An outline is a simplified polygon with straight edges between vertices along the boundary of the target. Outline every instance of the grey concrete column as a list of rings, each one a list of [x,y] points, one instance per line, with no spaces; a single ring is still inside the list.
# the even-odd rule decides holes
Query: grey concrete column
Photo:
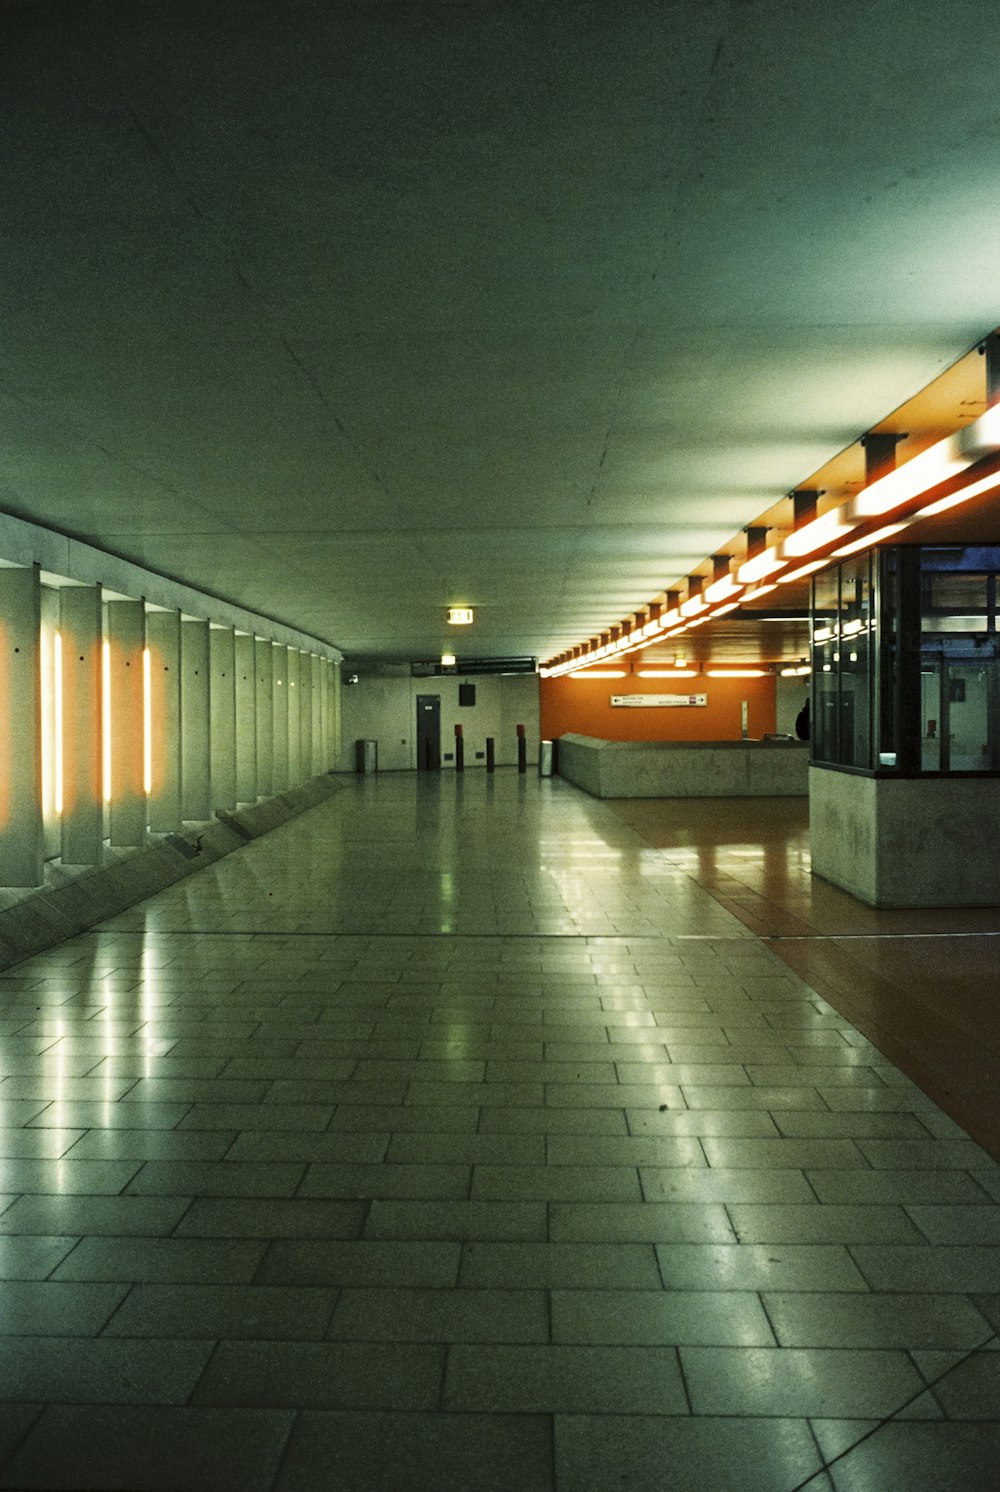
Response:
[[[60,593],[60,667],[62,690],[62,790],[61,859],[68,864],[100,864],[103,856],[104,814],[102,765],[103,757],[102,669],[103,625],[102,586],[64,586]]]
[[[0,884],[7,886],[35,886],[43,879],[43,828],[41,794],[40,587],[39,566],[0,569],[0,753]]]
[[[179,611],[154,610],[147,612],[146,624],[149,682],[149,713],[151,729],[149,815],[150,828],[162,834],[177,829],[183,820],[182,806],[181,619]]]
[[[210,698],[209,621],[183,618],[181,629],[182,753],[182,799],[183,819],[191,821],[204,821],[212,817],[210,783]]]
[[[110,844],[117,847],[140,847],[145,841],[147,822],[147,803],[145,783],[144,672],[143,654],[145,646],[145,606],[143,600],[116,600],[106,603],[110,707]]]
[[[335,661],[331,665],[332,671],[331,694],[331,737],[329,755],[329,766],[340,762],[342,754],[342,683],[343,671],[341,662]]]
[[[320,702],[321,724],[321,770],[328,771],[333,765],[330,748],[331,734],[331,661],[323,657],[320,661]]]
[[[324,758],[323,719],[322,661],[317,654],[309,654],[311,676],[312,744],[311,776],[315,776],[323,770]]]
[[[213,624],[210,628],[210,701],[211,801],[213,810],[233,810],[236,806],[236,699],[235,676],[235,635],[234,628]]]
[[[300,660],[301,655],[299,650],[290,646],[287,650],[288,725],[289,750],[288,755],[288,769],[289,785],[293,787],[298,786],[303,778],[301,763],[301,692],[299,684]]]
[[[274,647],[269,639],[256,638],[254,646],[256,675],[256,731],[257,787],[258,795],[265,797],[273,794],[274,695]]]
[[[255,803],[258,795],[257,768],[257,713],[255,644],[253,635],[237,633],[235,639],[236,741],[236,797],[238,802]]]
[[[289,772],[289,723],[288,648],[281,644],[273,644],[273,691],[273,791],[278,794],[285,791],[290,787]]]
[[[311,655],[304,651],[299,654],[299,696],[301,752],[300,761],[301,776],[303,781],[309,779],[313,774],[313,728]]]
[[[43,583],[40,592],[40,642],[42,801],[43,825],[43,858],[48,861],[61,855],[61,810],[56,807],[61,795],[58,784],[61,767],[61,694],[56,685],[57,653],[59,649],[60,611],[59,590]]]

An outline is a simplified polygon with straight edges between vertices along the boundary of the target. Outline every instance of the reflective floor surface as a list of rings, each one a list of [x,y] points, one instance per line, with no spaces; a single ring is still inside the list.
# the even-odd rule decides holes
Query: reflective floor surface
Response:
[[[996,1487],[1000,1437],[1000,1166],[850,1021],[799,964],[802,948],[840,948],[834,902],[804,878],[802,833],[765,810],[756,840],[688,807],[599,804],[559,781],[497,776],[349,778],[333,800],[94,931],[0,975],[0,1487],[161,1492],[599,1492],[943,1492]],[[923,960],[901,939],[886,976],[906,987]],[[886,925],[842,898],[868,938]]]

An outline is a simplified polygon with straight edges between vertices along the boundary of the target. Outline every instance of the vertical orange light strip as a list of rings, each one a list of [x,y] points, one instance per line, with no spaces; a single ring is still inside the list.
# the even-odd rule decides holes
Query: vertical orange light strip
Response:
[[[63,669],[61,632],[57,630],[54,635],[53,676],[54,698],[53,702],[54,724],[54,807],[56,816],[61,817],[64,805],[63,711]]]
[[[150,796],[152,789],[152,711],[151,688],[151,659],[150,650],[147,646],[143,651],[143,784],[145,795]]]
[[[51,631],[43,624],[41,631],[39,653],[40,722],[41,734],[41,797],[43,820],[48,821],[52,815],[53,805],[52,781],[53,777],[52,676]]]
[[[103,749],[103,797],[105,803],[110,803],[112,792],[111,712],[111,670],[110,643],[105,639],[102,646],[102,727]]]

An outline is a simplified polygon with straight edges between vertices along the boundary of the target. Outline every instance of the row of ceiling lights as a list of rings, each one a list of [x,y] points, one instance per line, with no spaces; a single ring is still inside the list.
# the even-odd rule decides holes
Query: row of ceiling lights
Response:
[[[800,580],[828,564],[893,538],[913,523],[944,512],[1000,486],[1000,404],[994,404],[972,424],[943,439],[905,463],[870,481],[857,495],[816,516],[816,492],[795,493],[797,526],[768,546],[765,528],[747,529],[747,557],[733,574],[730,555],[713,556],[714,576],[706,586],[703,575],[689,575],[684,600],[679,591],[666,591],[667,604],[652,603],[608,632],[549,661],[540,671],[542,677],[557,677],[603,661],[623,657],[690,630],[773,591],[777,586]]]

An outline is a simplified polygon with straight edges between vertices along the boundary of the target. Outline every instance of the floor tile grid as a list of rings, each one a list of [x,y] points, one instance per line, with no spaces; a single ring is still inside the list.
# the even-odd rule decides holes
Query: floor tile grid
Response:
[[[699,1142],[701,1157],[701,1164],[696,1169],[700,1171],[709,1170],[714,1170],[718,1171],[725,1170],[725,1167],[713,1167],[710,1164],[710,1156],[706,1151],[706,1147],[700,1137],[696,1137]],[[476,1121],[479,1131],[482,1131],[482,1122],[484,1122],[484,1118],[490,1118],[491,1115],[496,1115],[496,1104],[488,1104],[488,1106],[481,1106],[476,1112]],[[610,1095],[599,1094],[595,1096],[600,1099],[600,1103],[596,1111],[600,1115],[603,1113],[617,1113],[622,1116],[623,1121],[625,1114],[625,1109],[616,1109],[604,1107],[610,1100]],[[410,1085],[403,1091],[403,1097],[396,1107],[400,1110],[409,1108],[411,1111],[414,1107],[411,1101],[413,1097],[412,1086],[413,1079],[409,1080]],[[546,1212],[546,1221],[551,1227],[551,1221],[557,1207],[564,1206],[575,1206],[575,1204],[569,1203],[554,1203],[554,1201],[546,1200],[544,1205]],[[557,1115],[561,1112],[566,1112],[560,1105],[551,1110],[547,1110],[542,1106],[542,1118],[549,1123],[554,1122],[551,1115]],[[335,1107],[330,1114],[330,1119],[327,1120],[327,1125],[324,1132],[329,1132],[333,1131],[333,1126],[336,1121],[336,1115],[341,1111]],[[871,1172],[873,1169],[869,1156],[864,1157],[864,1167],[858,1167]],[[733,1088],[754,1088],[754,1084],[752,1080],[748,1083],[739,1083],[739,1085],[733,1085]],[[490,1162],[487,1162],[487,1175],[484,1179],[491,1180],[496,1180],[496,1176],[490,1172]],[[255,1103],[255,1107],[259,1110],[263,1107],[267,1100],[263,1097]],[[512,1177],[503,1177],[504,1186],[500,1189],[506,1189],[512,1181]],[[773,1115],[787,1112],[787,1110],[769,1110],[769,1115],[773,1120]],[[610,1033],[609,1029],[604,1028],[602,1040],[608,1040]],[[621,1084],[621,1075],[617,1070],[615,1075],[618,1080],[619,1086],[626,1086]],[[519,1096],[515,1092],[511,1092],[506,1096],[513,1099]],[[548,1098],[548,1090],[543,1084],[543,1097]],[[562,1082],[557,1085],[551,1085],[555,1088],[565,1088]],[[345,1109],[352,1109],[352,1107],[358,1107],[350,1104],[345,1104]],[[446,1017],[446,1022],[449,1019],[454,1019],[450,1011]],[[685,1110],[679,1109],[674,1112],[679,1113],[690,1112],[690,1110]],[[753,1174],[757,1173],[757,1168],[747,1168]],[[525,1107],[516,1105],[511,1112],[518,1112],[519,1107]],[[685,1098],[685,1089],[681,1088],[681,1098]],[[645,1116],[646,1110],[636,1110],[637,1115],[642,1112]],[[554,1094],[556,1098],[565,1097],[567,1095]],[[576,1113],[586,1112],[590,1112],[590,1110],[576,1110]],[[604,1205],[600,1203],[593,1203],[593,1206],[599,1207]],[[765,1168],[761,1168],[761,1174],[766,1174]],[[454,1251],[453,1249],[449,1258],[454,1258]],[[189,1109],[184,1112],[190,1115],[192,1109]],[[829,1109],[824,1100],[824,1110]],[[691,1169],[686,1167],[681,1169],[686,1172]],[[404,1161],[400,1161],[395,1164],[403,1165]],[[660,1254],[657,1249],[657,1259],[660,1259]],[[546,1237],[551,1237],[551,1231],[549,1231]],[[436,1095],[437,1100],[440,1100],[440,1094]],[[569,1112],[571,1116],[574,1109],[570,1109]],[[484,1073],[484,1085],[487,1080]],[[721,1154],[715,1158],[721,1160]],[[393,1201],[393,1198],[387,1198],[387,1201]],[[588,1206],[588,1204],[582,1203],[581,1206]],[[545,1020],[541,1023],[545,1027]],[[203,1200],[210,1200],[210,1198],[203,1198]],[[550,1137],[546,1137],[546,1144],[547,1142]],[[773,990],[768,993],[773,995]],[[631,1166],[628,1170],[634,1170]],[[642,1170],[639,1170],[639,1174],[642,1174]],[[585,1021],[585,1026],[589,1023]],[[749,1073],[744,1075],[749,1077]],[[836,1206],[836,1204],[831,1204],[831,1206]],[[665,1243],[662,1247],[667,1247]],[[759,1075],[763,1077],[764,1073]],[[465,1243],[462,1248],[466,1247]],[[448,1106],[450,1110],[452,1106]],[[746,1159],[745,1155],[742,1159]],[[698,1065],[705,1065],[703,1064],[695,1064]],[[795,1168],[790,1169],[794,1171]]]

